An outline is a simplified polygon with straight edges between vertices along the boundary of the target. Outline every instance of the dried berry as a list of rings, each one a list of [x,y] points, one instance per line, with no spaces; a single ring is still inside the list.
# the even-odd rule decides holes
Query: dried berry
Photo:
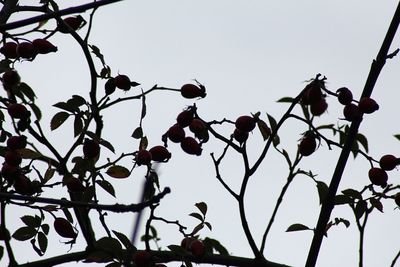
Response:
[[[190,131],[197,135],[201,134],[200,135],[206,130],[206,126],[204,122],[202,120],[198,119],[193,119],[190,124],[189,127]]]
[[[1,176],[5,178],[6,180],[10,182],[14,182],[20,174],[20,171],[18,167],[14,165],[11,165],[7,163],[3,163],[3,165],[1,169]]]
[[[5,158],[5,162],[10,165],[15,166],[19,166],[20,163],[21,165],[22,159],[21,155],[18,151],[14,150],[10,150],[6,152],[4,158]]]
[[[388,154],[383,156],[382,156],[379,162],[380,167],[384,170],[388,171],[392,170],[399,164],[399,160],[394,155]]]
[[[180,143],[185,137],[185,132],[183,128],[180,125],[176,124],[172,126],[171,126],[167,132],[167,135],[170,140],[175,143]]]
[[[327,109],[328,105],[325,99],[323,98],[318,101],[311,104],[310,108],[311,112],[314,116],[321,116]]]
[[[399,208],[400,206],[400,192],[398,193],[396,193],[395,198],[395,202]]]
[[[15,150],[25,148],[27,144],[27,140],[26,136],[12,136],[7,139],[7,148],[9,148],[11,150]]]
[[[359,102],[359,108],[361,112],[368,114],[370,114],[378,110],[379,108],[379,106],[375,100],[371,98],[367,97],[362,97]]]
[[[8,87],[6,89],[11,87],[20,83],[20,77],[17,71],[13,69],[12,69],[5,71],[2,77],[2,80],[4,87]]]
[[[185,98],[191,99],[200,97],[203,98],[207,95],[206,94],[203,86],[202,88],[201,88],[196,85],[192,84],[186,84],[181,87],[181,95]]]
[[[125,75],[119,75],[114,78],[114,79],[116,87],[118,88],[126,91],[130,89],[131,87],[131,81],[129,77]]]
[[[372,184],[381,186],[382,187],[386,187],[388,178],[388,176],[385,170],[384,170],[380,168],[374,167],[370,169],[368,173],[369,178]]]
[[[18,44],[14,42],[6,42],[0,49],[0,53],[2,53],[6,58],[13,59],[17,58],[18,56],[17,52],[17,48]]]
[[[7,108],[9,114],[12,118],[17,119],[23,119],[29,117],[28,115],[28,111],[24,105],[16,103],[12,103],[14,104],[10,104]]]
[[[181,147],[183,151],[191,155],[201,155],[202,151],[202,149],[200,145],[194,138],[190,137],[185,137],[181,142]]]
[[[31,42],[21,42],[23,43],[19,43],[17,47],[17,53],[19,57],[27,59],[30,59],[36,56],[37,55],[37,51],[34,46]]]
[[[83,153],[85,158],[89,159],[94,158],[98,156],[100,151],[100,146],[98,142],[94,140],[86,138],[83,145]]]
[[[302,139],[299,145],[298,150],[299,148],[299,153],[303,156],[308,156],[312,154],[315,150],[317,146],[316,139],[313,133],[309,133],[308,131]]]
[[[236,128],[240,130],[240,131],[249,132],[250,132],[255,128],[256,124],[256,119],[250,116],[245,115],[243,116],[238,117],[235,123]]]
[[[239,142],[241,144],[245,142],[248,138],[249,136],[249,132],[242,131],[238,129],[235,129],[233,135],[235,140]]]
[[[165,162],[169,160],[171,158],[171,154],[164,146],[158,145],[160,146],[155,146],[150,149],[149,152],[151,153],[151,157],[153,161],[161,162]]]
[[[345,107],[343,109],[343,114],[346,120],[351,121],[360,121],[362,118],[362,114],[358,106],[352,103],[345,105]]]
[[[191,110],[183,110],[177,117],[177,123],[183,128],[184,128],[190,125],[193,119],[194,114],[193,113]]]
[[[66,185],[69,191],[72,192],[84,192],[86,188],[85,187],[79,179],[74,177],[71,177],[66,181]]]
[[[152,159],[152,154],[148,151],[143,149],[138,152],[136,156],[136,162],[139,166],[142,165],[149,165]]]
[[[346,105],[350,104],[353,100],[353,96],[351,91],[347,88],[345,87],[341,87],[343,88],[339,88],[336,92],[338,95],[338,100],[342,105]]]

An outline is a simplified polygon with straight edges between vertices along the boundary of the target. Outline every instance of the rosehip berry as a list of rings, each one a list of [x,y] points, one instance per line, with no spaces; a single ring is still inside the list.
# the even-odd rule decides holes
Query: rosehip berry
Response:
[[[19,176],[20,172],[18,167],[14,165],[11,165],[5,162],[2,167],[1,169],[1,173],[2,177],[4,177],[7,181],[11,182],[15,181],[18,176]]]
[[[4,44],[3,47],[0,48],[0,53],[2,53],[5,57],[10,59],[14,59],[18,57],[17,50],[17,48],[18,44],[14,42],[8,42]]]
[[[385,170],[384,170],[380,168],[374,167],[370,169],[368,173],[369,178],[372,184],[381,186],[382,187],[386,187],[388,178],[388,176]]]
[[[181,247],[187,251],[190,251],[190,246],[193,241],[196,240],[195,238],[191,237],[186,237],[182,239],[181,243]]]
[[[193,84],[186,84],[181,87],[181,95],[185,98],[191,99],[199,97],[204,98],[206,95],[205,90]]]
[[[34,192],[32,186],[32,182],[24,175],[19,175],[16,179],[13,186],[17,193],[25,195],[32,195]]]
[[[10,150],[6,152],[4,158],[5,158],[5,162],[10,165],[17,166],[22,162],[22,158],[19,152],[15,150]]]
[[[198,119],[193,119],[190,124],[189,127],[190,131],[194,133],[196,135],[198,135],[202,133],[206,130],[206,126],[204,122],[202,120]]]
[[[202,151],[202,149],[200,145],[194,138],[190,137],[185,137],[181,142],[181,147],[183,151],[191,155],[197,155],[197,156],[201,155]]]
[[[256,119],[250,116],[245,115],[243,116],[238,117],[235,123],[236,128],[244,132],[250,132],[255,128],[256,124]]]
[[[202,241],[195,239],[195,240],[191,242],[190,246],[190,250],[194,257],[195,256],[197,258],[201,258],[205,253],[205,247]]]
[[[133,259],[137,267],[150,267],[152,262],[152,258],[150,253],[147,251],[136,251],[134,255],[133,254]]]
[[[152,159],[152,154],[148,151],[143,149],[138,152],[136,156],[136,162],[139,166],[144,165],[149,165]]]
[[[25,148],[27,144],[27,140],[26,136],[12,136],[7,139],[7,148],[9,148],[11,150],[15,150]]]
[[[131,82],[129,77],[125,75],[119,75],[114,78],[115,80],[115,84],[117,88],[127,91],[128,90],[131,88]]]
[[[52,52],[56,52],[58,51],[57,47],[52,44],[52,43],[45,39],[36,39],[32,41],[32,43],[34,47],[39,54],[47,54]]]
[[[67,25],[74,31],[78,30],[81,26],[84,21],[83,17],[79,15],[75,17],[68,17],[64,19],[63,20],[66,25]],[[63,33],[69,33],[69,29],[63,24],[59,24],[57,30]]]
[[[77,237],[77,233],[75,231],[73,227],[69,221],[61,217],[59,217],[54,220],[54,228],[57,233],[62,237],[69,238],[73,238],[73,239]]]
[[[16,103],[12,103],[14,104],[10,104],[7,109],[10,116],[15,119],[22,119],[27,117],[28,115],[28,111],[24,105]]]
[[[311,112],[314,116],[321,116],[327,109],[328,105],[325,99],[322,98],[317,102],[312,103],[310,108]]]
[[[105,84],[105,91],[106,95],[109,95],[113,93],[116,89],[115,79],[114,78],[110,78],[110,80],[109,78]]]
[[[396,193],[395,197],[394,201],[395,199],[395,203],[398,204],[396,205],[400,207],[400,193]]]
[[[350,104],[353,100],[353,96],[351,91],[347,88],[345,87],[341,87],[343,88],[339,88],[336,92],[338,95],[338,100],[342,105],[346,105]]]
[[[30,59],[36,56],[37,55],[37,51],[33,45],[32,43],[28,42],[21,42],[23,43],[19,43],[17,47],[17,53],[19,57],[27,59]]]
[[[183,128],[184,128],[190,125],[193,119],[194,114],[193,113],[191,110],[183,110],[177,117],[177,123]]]
[[[313,134],[306,134],[301,141],[298,148],[299,149],[299,153],[303,156],[308,156],[312,154],[315,150],[317,146],[316,140]]]
[[[152,147],[149,151],[151,153],[151,157],[153,161],[161,162],[165,162],[169,160],[171,157],[171,153],[163,146],[159,145],[159,146]]]
[[[359,107],[361,112],[368,114],[370,114],[378,110],[379,108],[379,106],[375,100],[371,98],[367,97],[362,97],[359,102]]]
[[[235,129],[233,135],[235,140],[239,142],[241,144],[245,142],[248,138],[249,137],[249,133],[244,131],[238,130],[240,129]]]
[[[94,158],[99,155],[100,151],[100,146],[98,142],[94,140],[86,138],[83,145],[83,153],[85,158],[89,159]]]
[[[309,104],[311,104],[311,105],[319,102],[323,97],[323,95],[321,89],[318,85],[317,83],[313,82],[306,87],[308,87],[306,92],[304,92],[308,95],[306,96]]]
[[[81,192],[85,191],[86,188],[85,187],[79,179],[74,177],[70,177],[66,183],[66,185],[69,191],[72,192]]]
[[[13,69],[5,71],[2,77],[2,81],[4,86],[10,87],[18,84],[19,82],[20,84],[20,77],[17,71]]]
[[[169,128],[169,129],[167,133],[168,138],[173,142],[176,143],[180,143],[185,137],[185,132],[183,128],[180,125],[176,124]]]
[[[343,110],[343,114],[346,120],[351,121],[358,121],[362,119],[362,114],[358,106],[352,103],[345,105],[344,109]]]
[[[398,165],[399,161],[394,155],[388,154],[383,156],[382,156],[379,162],[380,167],[384,170],[388,171],[392,170]]]

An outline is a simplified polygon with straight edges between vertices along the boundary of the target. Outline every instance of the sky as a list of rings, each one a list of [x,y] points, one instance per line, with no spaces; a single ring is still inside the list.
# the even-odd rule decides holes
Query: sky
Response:
[[[149,89],[155,84],[176,89],[196,79],[207,87],[207,97],[200,100],[188,100],[173,92],[154,92],[147,97],[147,114],[142,124],[150,146],[161,144],[161,136],[175,121],[177,114],[195,102],[200,116],[206,121],[236,118],[260,111],[264,120],[267,113],[279,119],[288,106],[275,101],[284,96],[296,96],[318,72],[327,77],[327,88],[333,91],[344,86],[351,89],[356,99],[360,97],[372,60],[376,57],[397,4],[396,1],[241,1],[174,1],[125,1],[100,8],[96,13],[89,43],[99,47],[114,75],[125,74],[141,84],[140,88]],[[203,153],[201,157],[186,155],[176,143],[169,146],[173,156],[168,164],[160,164],[159,172],[161,187],[170,186],[173,192],[164,198],[156,215],[193,227],[197,221],[187,215],[195,210],[194,203],[203,201],[208,204],[207,220],[214,226],[212,231],[203,230],[199,236],[217,238],[232,255],[251,257],[251,252],[242,230],[235,201],[216,180],[210,153],[221,154],[224,145],[213,139],[203,147]],[[57,34],[50,39],[60,49],[57,53],[40,56],[33,62],[23,62],[16,65],[24,81],[37,91],[38,102],[44,112],[43,125],[59,110],[51,106],[76,94],[87,97],[89,90],[88,70],[82,52],[70,36]],[[272,229],[265,255],[270,260],[294,266],[304,266],[312,236],[311,231],[291,233],[285,232],[289,225],[299,222],[314,228],[320,208],[315,184],[308,177],[298,176],[290,187]],[[379,111],[364,118],[360,131],[369,138],[370,155],[376,158],[389,153],[398,154],[399,142],[392,136],[400,132],[400,126],[394,121],[398,113],[399,59],[395,58],[388,61],[380,76],[372,96],[380,105]],[[251,179],[246,197],[247,216],[254,237],[258,245],[287,174],[285,160],[272,150],[257,173]],[[384,204],[384,213],[374,212],[366,229],[365,266],[389,266],[398,250],[398,212],[393,201],[387,200]],[[347,229],[342,225],[332,229],[322,246],[317,266],[355,266],[358,261],[358,235],[353,215],[348,207],[337,207],[331,216],[350,219],[351,226]],[[132,101],[112,108],[104,114],[105,123],[104,138],[113,143],[119,155],[125,149],[136,150],[139,143],[129,136],[139,123],[141,101]],[[318,174],[317,179],[329,183],[339,152],[338,148],[328,152],[327,145],[322,145],[316,153],[304,159],[299,167]],[[129,179],[112,181],[117,191],[117,199],[102,194],[105,203],[134,203],[138,201],[145,168],[137,168]],[[367,175],[369,164],[363,157],[350,158],[339,191],[351,187],[360,189],[369,182]],[[244,167],[238,155],[230,150],[221,167],[221,175],[236,191],[240,187]],[[282,145],[293,157],[302,132],[308,129],[300,122],[290,121],[280,133]],[[46,131],[59,150],[65,152],[73,139],[72,123],[67,123],[54,132]],[[343,124],[342,106],[332,97],[328,97],[328,112],[316,120],[316,124],[333,123]],[[182,238],[174,225],[156,224],[163,248],[171,244],[179,244]],[[134,218],[133,214],[109,215],[107,221],[113,229],[130,235]],[[249,157],[253,162],[262,149],[263,143],[260,133],[255,130],[248,141]],[[34,259],[35,255],[30,245],[15,241],[16,255],[22,262]],[[56,236],[46,256],[69,252]],[[396,170],[389,173],[389,182],[396,183],[399,175]],[[227,136],[233,131],[233,127],[222,127],[218,129]],[[13,222],[17,225],[21,224],[18,218],[23,211],[15,211]],[[395,37],[391,51],[399,47],[399,38]],[[103,94],[103,81],[98,86],[99,95]],[[83,247],[78,245],[70,251],[80,251]],[[169,263],[168,267],[180,266],[180,263]],[[54,22],[49,22],[47,28],[54,28]],[[144,243],[137,243],[137,248],[144,248]],[[87,27],[78,32],[83,36]],[[61,266],[77,266],[73,263]]]

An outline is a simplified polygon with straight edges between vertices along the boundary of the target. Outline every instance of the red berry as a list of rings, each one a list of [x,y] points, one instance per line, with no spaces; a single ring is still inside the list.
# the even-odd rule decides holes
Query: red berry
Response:
[[[205,124],[202,120],[198,119],[193,119],[190,124],[189,127],[190,131],[191,131],[196,135],[203,133],[206,129],[206,125]]]
[[[190,250],[195,257],[197,258],[201,258],[205,253],[205,247],[202,241],[195,239],[195,240],[191,242],[190,246]]]
[[[235,129],[233,135],[235,140],[239,142],[241,144],[245,142],[248,138],[249,134],[248,132],[242,131],[238,129]]]
[[[181,142],[181,147],[183,151],[191,155],[201,155],[202,151],[202,149],[200,145],[194,138],[190,137],[185,137]]]
[[[6,152],[4,158],[5,158],[5,162],[10,165],[17,166],[22,162],[22,158],[19,152],[15,150],[10,150]]]
[[[238,117],[235,123],[236,128],[240,130],[240,131],[249,132],[250,132],[255,128],[256,124],[256,119],[250,116],[245,115],[243,116]]]
[[[2,77],[2,81],[4,86],[10,87],[18,84],[19,82],[20,84],[20,77],[17,71],[13,69],[5,71]]]
[[[39,54],[45,54],[53,52],[55,52],[58,50],[57,47],[52,44],[52,43],[45,39],[36,39],[32,41],[32,43],[34,47]]]
[[[7,109],[10,116],[15,119],[19,119],[26,118],[28,115],[28,111],[24,105],[16,103],[12,103],[14,104],[10,104]]]
[[[27,144],[27,140],[26,136],[12,136],[7,139],[7,147],[11,150],[15,150],[25,148]]]
[[[109,78],[105,84],[105,93],[108,95],[112,94],[116,89],[115,79],[114,78],[110,78],[110,80]]]
[[[94,158],[99,155],[100,150],[100,146],[98,142],[94,140],[90,139],[85,139],[83,146],[83,153],[85,158],[89,159]]]
[[[399,161],[394,155],[388,154],[383,156],[382,156],[379,162],[380,167],[384,170],[388,171],[392,170],[398,165]]]
[[[346,120],[351,121],[358,121],[362,119],[362,114],[358,106],[352,103],[345,105],[344,109],[343,110],[343,114]]]
[[[136,251],[133,257],[133,259],[137,267],[150,267],[152,262],[152,258],[150,253],[148,251],[144,251],[144,250],[142,251]]]
[[[0,49],[0,53],[1,53],[7,58],[14,59],[18,57],[17,50],[17,48],[18,44],[14,42],[6,42]]]
[[[184,128],[190,125],[193,119],[193,115],[194,115],[192,111],[190,110],[183,110],[177,117],[177,123],[183,128]]]
[[[171,153],[163,146],[159,145],[159,146],[152,147],[149,151],[151,153],[151,157],[153,161],[161,162],[165,162],[169,160],[171,156]]]
[[[350,104],[352,102],[353,98],[352,92],[347,88],[345,87],[341,87],[343,88],[340,88],[336,91],[338,95],[338,100],[341,104],[346,105]]]
[[[314,116],[321,116],[327,109],[328,105],[325,99],[323,98],[316,102],[312,103],[310,108],[311,112]]]
[[[367,97],[362,97],[359,102],[359,108],[361,112],[368,114],[370,114],[378,110],[379,108],[379,106],[375,100],[371,98]]]
[[[185,137],[185,132],[183,128],[180,125],[176,124],[169,128],[169,129],[167,133],[168,138],[173,142],[176,143],[180,143]]]
[[[307,94],[306,98],[307,98],[309,104],[314,104],[320,101],[323,97],[323,95],[320,86],[315,82],[313,82],[308,85],[305,93]]]
[[[143,149],[138,152],[136,156],[136,162],[139,166],[142,165],[149,165],[152,159],[152,154],[148,151]]]
[[[384,170],[380,168],[374,167],[370,169],[368,173],[369,178],[372,184],[377,185],[384,187],[386,187],[388,178],[388,176],[385,170]]]
[[[68,17],[64,19],[63,20],[66,25],[67,25],[74,31],[78,30],[81,26],[84,21],[82,16],[79,15],[75,17]],[[60,32],[65,33],[69,33],[69,28],[62,24],[59,24],[58,28],[57,28]]]
[[[115,80],[115,84],[117,88],[127,91],[128,90],[131,88],[131,82],[129,77],[125,75],[119,75],[114,78]]]
[[[19,43],[17,47],[17,53],[19,57],[27,59],[30,59],[36,56],[37,55],[37,51],[34,46],[31,42],[21,42],[23,43]]]
[[[193,84],[186,84],[181,87],[181,95],[185,98],[191,99],[200,97],[204,98],[206,95],[205,90]]]
[[[190,246],[193,241],[196,240],[195,238],[191,237],[186,237],[182,239],[181,243],[181,247],[187,251],[191,250],[190,249]]]
[[[317,146],[316,140],[314,134],[307,134],[307,132],[301,141],[298,148],[299,149],[299,153],[303,156],[308,156],[312,154],[315,150]]]
[[[395,203],[398,204],[396,205],[400,207],[400,193],[396,193],[395,198]]]
[[[70,222],[63,218],[59,217],[54,220],[54,228],[57,233],[61,236],[67,238],[76,238],[77,236],[77,234],[74,229]]]

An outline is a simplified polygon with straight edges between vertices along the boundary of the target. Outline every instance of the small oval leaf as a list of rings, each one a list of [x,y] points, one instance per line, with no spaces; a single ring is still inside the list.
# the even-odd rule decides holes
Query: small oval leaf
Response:
[[[116,165],[112,166],[105,172],[111,177],[121,179],[129,177],[130,173],[128,169],[122,166]]]

